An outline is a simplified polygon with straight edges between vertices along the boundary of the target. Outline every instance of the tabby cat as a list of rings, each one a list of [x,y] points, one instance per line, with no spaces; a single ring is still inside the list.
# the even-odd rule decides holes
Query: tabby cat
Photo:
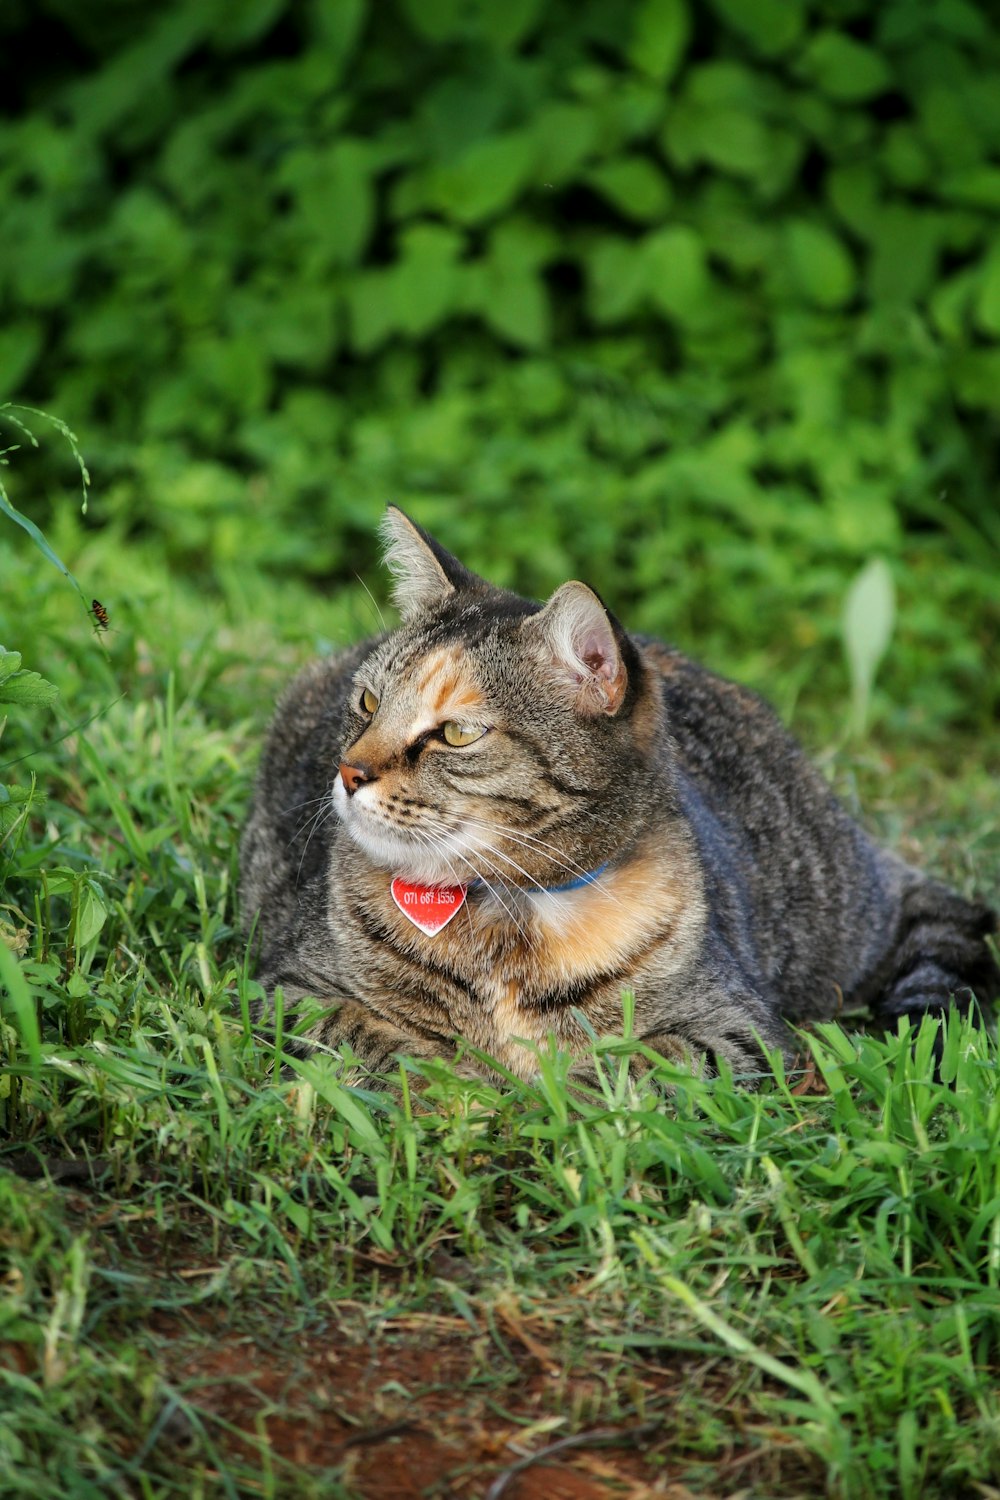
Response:
[[[552,1035],[573,1054],[587,1050],[586,1022],[599,1034],[621,1034],[624,990],[634,994],[634,1032],[654,1049],[714,1069],[723,1057],[738,1075],[760,1071],[760,1042],[794,1053],[787,1021],[832,1017],[845,1005],[867,1004],[879,1019],[993,1001],[1000,992],[1000,972],[986,943],[994,916],[876,846],[842,808],[764,701],[652,638],[629,635],[588,586],[569,581],[543,607],[477,578],[395,507],[383,527],[402,626],[304,669],[282,699],[269,735],[242,847],[242,909],[260,944],[260,977],[268,992],[281,985],[287,1003],[314,996],[329,1006],[312,1036],[321,1046],[348,1046],[375,1074],[393,1069],[395,1055],[451,1058],[463,1038],[519,1076],[530,1076],[537,1065],[530,1046]]]

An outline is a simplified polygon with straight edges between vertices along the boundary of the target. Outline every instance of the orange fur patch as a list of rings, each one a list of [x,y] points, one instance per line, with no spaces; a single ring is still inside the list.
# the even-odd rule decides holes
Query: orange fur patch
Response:
[[[525,987],[507,977],[497,980],[493,1015],[497,1031],[503,1040],[517,1036],[541,1042],[550,1031],[559,1031],[562,1018],[533,1008],[530,995],[626,969],[630,961],[660,934],[664,951],[675,946],[680,960],[702,926],[704,903],[692,897],[690,878],[666,868],[656,855],[641,858],[603,878],[598,885],[555,898],[550,915],[541,899],[535,902],[530,938],[521,962],[529,979],[527,999],[523,998]],[[627,972],[619,989],[628,985]]]
[[[543,913],[536,923],[537,934],[536,963],[549,972],[553,983],[584,979],[620,966],[647,941],[655,930],[662,930],[669,918],[677,919],[689,904],[690,890],[664,870],[655,855],[637,860],[605,876],[596,885],[554,899],[554,903],[567,901],[567,911],[548,920],[543,910],[548,903],[538,900]]]
[[[481,712],[484,706],[483,696],[470,674],[461,647],[439,647],[427,656],[414,689],[426,705],[428,715],[436,725],[452,718],[476,722],[475,715]]]

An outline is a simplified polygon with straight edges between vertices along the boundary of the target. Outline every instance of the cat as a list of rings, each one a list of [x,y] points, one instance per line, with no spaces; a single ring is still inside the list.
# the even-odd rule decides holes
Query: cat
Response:
[[[579,1060],[589,1049],[587,1026],[599,1035],[622,1034],[624,991],[634,995],[633,1033],[655,1052],[715,1072],[723,1059],[738,1077],[760,1075],[765,1047],[795,1056],[790,1023],[834,1017],[846,1006],[867,1005],[879,1020],[991,1003],[1000,993],[1000,972],[986,942],[995,916],[881,849],[848,814],[764,700],[651,637],[628,634],[588,585],[568,581],[542,606],[479,579],[398,508],[390,507],[382,525],[401,626],[305,668],[286,691],[271,726],[241,847],[243,917],[259,943],[259,979],[268,992],[280,985],[287,1004],[312,996],[328,1007],[310,1036],[321,1048],[344,1048],[376,1076],[395,1070],[397,1056],[454,1059],[461,1039],[518,1077],[530,1078],[538,1065],[532,1046],[552,1037]],[[466,1055],[465,1066],[497,1078],[489,1064]]]

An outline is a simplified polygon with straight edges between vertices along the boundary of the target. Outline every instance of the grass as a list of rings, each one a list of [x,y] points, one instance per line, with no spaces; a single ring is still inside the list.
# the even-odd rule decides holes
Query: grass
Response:
[[[931,1079],[934,1024],[882,1038],[828,1025],[804,1040],[811,1063],[800,1077],[766,1079],[757,1092],[690,1077],[661,1062],[638,1088],[627,1082],[628,1042],[598,1046],[603,1081],[590,1097],[569,1099],[562,1057],[540,1054],[538,1082],[497,1091],[434,1067],[402,1066],[392,1098],[347,1085],[339,1063],[317,1058],[282,1074],[247,1020],[253,988],[235,926],[236,843],[263,721],[291,668],[325,640],[371,628],[356,600],[330,604],[233,585],[209,601],[100,538],[76,562],[112,612],[112,631],[102,640],[32,554],[15,549],[0,563],[0,589],[26,660],[63,690],[58,713],[13,714],[1,746],[8,779],[36,787],[30,813],[0,843],[4,928],[39,1025],[36,1047],[9,1009],[0,1027],[0,1495],[47,1497],[465,1494],[527,1495],[539,1455],[607,1495],[661,1480],[673,1493],[868,1497],[993,1494],[1000,1468],[1000,1113],[994,1040],[950,1020],[938,1082]],[[1000,893],[996,771],[977,746],[949,740],[936,760],[866,743],[831,757],[841,793],[864,804],[882,833],[965,888]]]

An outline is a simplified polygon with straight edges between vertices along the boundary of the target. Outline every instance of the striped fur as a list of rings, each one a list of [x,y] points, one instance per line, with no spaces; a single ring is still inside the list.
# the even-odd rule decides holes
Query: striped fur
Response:
[[[879,848],[845,812],[768,707],[751,692],[713,675],[657,640],[627,635],[585,584],[566,584],[542,607],[482,582],[397,510],[389,510],[386,533],[402,627],[304,670],[285,694],[272,725],[242,846],[242,907],[246,924],[257,921],[261,981],[293,1002],[310,995],[330,1005],[314,1041],[349,1048],[375,1073],[391,1067],[396,1054],[450,1058],[460,1037],[524,1077],[535,1067],[528,1043],[554,1037],[572,1052],[587,1049],[581,1014],[599,1035],[621,1031],[623,990],[635,994],[635,1032],[666,1055],[704,1055],[710,1068],[724,1057],[738,1074],[759,1069],[759,1041],[792,1051],[786,1022],[835,1016],[844,1005],[867,1004],[878,1017],[995,1000],[1000,976],[986,940],[994,917]],[[451,924],[428,938],[397,909],[388,889],[394,875],[426,884],[475,883]],[[483,734],[456,749],[441,736],[446,720]],[[595,884],[553,894],[551,889],[606,864]]]

